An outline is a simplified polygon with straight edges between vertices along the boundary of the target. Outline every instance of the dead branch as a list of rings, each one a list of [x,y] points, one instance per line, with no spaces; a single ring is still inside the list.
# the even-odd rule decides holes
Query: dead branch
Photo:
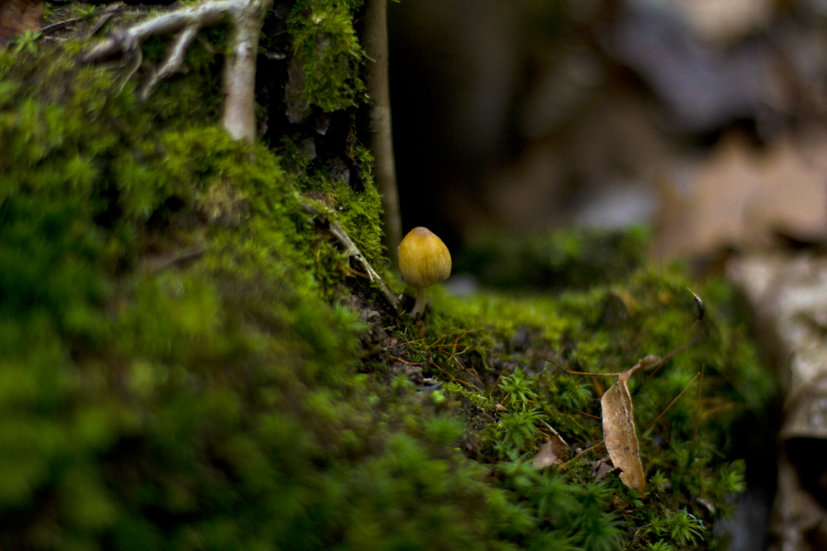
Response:
[[[343,248],[346,255],[360,265],[367,275],[371,282],[375,284],[383,296],[398,314],[399,312],[399,301],[397,297],[388,287],[382,278],[371,265],[355,243],[340,224],[334,220],[330,220],[326,214],[312,204],[306,201],[302,201],[302,207],[304,211],[321,220],[326,220],[330,232],[337,240]]]
[[[336,221],[330,221],[329,226],[331,232],[343,246],[347,255],[358,263],[365,271],[372,282],[376,284],[382,294],[393,308],[398,312],[399,306],[398,299],[390,290],[386,285],[381,277],[373,268],[352,240],[341,226]]]
[[[170,254],[150,257],[141,262],[141,269],[148,274],[155,274],[173,266],[179,266],[198,259],[202,257],[206,251],[206,247],[202,244],[198,244],[191,247],[180,250]]]

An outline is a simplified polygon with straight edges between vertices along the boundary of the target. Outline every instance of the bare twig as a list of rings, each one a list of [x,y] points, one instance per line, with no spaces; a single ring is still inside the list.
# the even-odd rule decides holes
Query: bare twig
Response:
[[[397,297],[387,286],[379,274],[375,270],[364,256],[356,244],[349,236],[342,226],[335,221],[328,218],[326,214],[307,201],[302,201],[302,208],[309,214],[326,221],[330,232],[342,246],[346,255],[358,263],[366,273],[371,282],[375,284],[388,303],[389,303],[398,314],[399,311],[399,301]]]
[[[556,429],[555,429],[548,423],[544,420],[540,419],[543,425],[544,425],[556,436],[560,439],[560,441],[568,447],[569,446],[567,442],[563,438]]]
[[[649,370],[659,368],[668,359],[673,355],[676,350],[680,350],[684,347],[682,346],[670,352],[667,356],[663,358],[653,355],[649,355],[641,359],[631,368],[624,372],[611,372],[607,373],[585,372],[570,370],[566,370],[566,374],[575,375],[600,376],[612,376],[610,377],[626,375],[630,376],[639,370]]]
[[[702,375],[703,370],[701,370],[693,376],[693,377],[689,382],[672,400],[656,417],[645,430],[644,433],[645,434],[652,430],[657,423],[675,404],[687,390],[696,379]],[[696,416],[698,412],[696,409]],[[697,420],[696,425],[697,427]]]
[[[119,4],[106,9],[99,15],[94,23],[87,33],[87,37],[91,37],[95,35],[117,14],[124,11],[124,6]]]
[[[126,84],[139,69],[143,61],[143,54],[140,48],[137,47],[130,50],[131,55],[133,55],[134,59],[131,65],[127,71],[125,76],[121,79],[121,83],[118,92],[122,91]]]
[[[602,446],[605,446],[605,441],[602,439],[593,445],[587,448],[582,450],[573,457],[560,465],[560,469],[565,469],[571,464],[580,459],[582,456],[595,450]]]
[[[336,221],[329,221],[329,227],[331,232],[343,246],[347,255],[358,263],[365,271],[372,282],[377,285],[381,293],[392,307],[397,311],[399,310],[399,303],[397,298],[390,290],[384,282],[380,275],[376,272],[355,244],[342,227]]]
[[[38,36],[44,36],[60,30],[78,23],[81,23],[93,18],[97,20],[89,34],[90,36],[95,33],[98,29],[116,13],[124,11],[124,6],[120,4],[116,4],[91,15],[73,18],[55,22],[40,28],[37,32]]]
[[[89,17],[79,17],[60,21],[50,24],[40,28],[37,32],[39,35],[43,36],[80,22],[86,21]]]
[[[153,257],[146,259],[142,264],[145,271],[150,274],[155,274],[170,267],[186,263],[200,258],[207,251],[203,244],[198,244],[171,254]]]

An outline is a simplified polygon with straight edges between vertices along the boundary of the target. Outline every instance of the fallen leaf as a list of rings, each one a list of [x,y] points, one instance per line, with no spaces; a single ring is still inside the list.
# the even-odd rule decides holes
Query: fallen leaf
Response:
[[[723,2],[717,1],[679,0],[671,2],[671,6],[689,26],[695,34],[707,43],[711,42],[723,45],[731,43],[769,24],[772,18],[775,8],[773,0],[730,0]]]
[[[827,226],[827,188],[824,184],[824,160],[827,156],[827,138],[819,135],[796,141],[789,138],[781,138],[759,150],[741,138],[729,137],[721,142],[710,157],[688,172],[681,187],[667,178],[659,187],[660,207],[657,218],[653,253],[660,258],[691,255],[712,254],[732,246],[741,250],[760,248],[772,243],[779,232],[793,237],[823,235]]]
[[[596,479],[600,480],[606,477],[608,474],[620,471],[621,470],[614,466],[609,458],[604,458],[596,462],[593,468],[593,474]]]
[[[0,48],[17,36],[29,31],[37,30],[40,26],[43,7],[40,0],[9,0],[4,2],[0,2]]]
[[[644,494],[646,489],[646,480],[639,452],[639,444],[636,434],[636,428],[633,412],[633,405],[628,386],[628,380],[634,372],[641,368],[643,362],[639,362],[631,369],[619,375],[617,382],[604,393],[601,399],[602,419],[605,445],[614,466],[621,470],[620,479],[627,486],[637,490],[640,494]]]
[[[561,462],[568,452],[569,447],[563,439],[559,435],[553,434],[541,448],[533,459],[533,466],[539,470],[544,469]]]

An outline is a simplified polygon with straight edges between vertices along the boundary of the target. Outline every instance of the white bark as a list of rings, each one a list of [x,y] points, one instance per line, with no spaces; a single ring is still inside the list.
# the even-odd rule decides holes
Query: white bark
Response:
[[[198,28],[216,24],[239,8],[239,4],[248,2],[237,0],[226,0],[222,1],[212,1],[193,7],[180,9],[158,15],[129,27],[116,30],[113,34],[87,52],[83,58],[87,61],[92,62],[121,52],[128,51],[137,46],[148,37],[155,35],[176,32],[186,27],[193,27]]]
[[[181,67],[188,47],[197,35],[199,29],[194,26],[188,26],[180,33],[167,53],[166,59],[159,69],[155,71],[151,78],[144,87],[141,94],[142,98],[146,99],[157,84],[162,80],[177,72]]]
[[[255,107],[255,78],[258,43],[266,11],[272,4],[272,0],[211,0],[197,6],[179,9],[158,15],[129,27],[118,29],[84,55],[84,61],[93,62],[123,52],[132,52],[139,48],[142,41],[153,35],[179,33],[160,68],[149,79],[143,90],[146,97],[159,82],[180,69],[186,50],[201,28],[227,21],[230,25],[230,43],[225,62],[223,78],[225,98],[221,123],[235,140],[253,141],[256,134]]]
[[[234,13],[234,20],[230,43],[231,47],[225,62],[224,73],[224,82],[225,100],[222,118],[222,125],[235,140],[254,141],[256,133],[255,108],[255,86],[256,64],[259,37],[263,23],[264,15],[271,4],[273,0],[247,0],[243,8]]]

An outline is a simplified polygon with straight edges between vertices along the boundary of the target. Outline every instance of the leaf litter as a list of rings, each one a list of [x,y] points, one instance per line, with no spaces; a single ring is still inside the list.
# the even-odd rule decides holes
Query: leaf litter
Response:
[[[594,373],[590,375],[617,376],[617,381],[601,396],[601,412],[604,443],[611,461],[615,468],[620,470],[619,477],[625,485],[645,496],[647,483],[645,472],[640,454],[640,448],[634,416],[633,402],[628,385],[629,379],[639,371],[657,370],[675,354],[694,343],[697,335],[684,344],[672,350],[664,357],[649,355],[641,359],[632,367],[625,372],[604,374]],[[698,323],[702,321],[705,311],[704,302],[691,290],[697,309],[697,318],[690,331],[690,335]],[[547,457],[553,455],[553,451],[545,449],[552,444],[548,442],[535,457],[535,463],[548,461]],[[680,394],[667,408],[674,404]],[[690,383],[695,381],[697,374]]]

